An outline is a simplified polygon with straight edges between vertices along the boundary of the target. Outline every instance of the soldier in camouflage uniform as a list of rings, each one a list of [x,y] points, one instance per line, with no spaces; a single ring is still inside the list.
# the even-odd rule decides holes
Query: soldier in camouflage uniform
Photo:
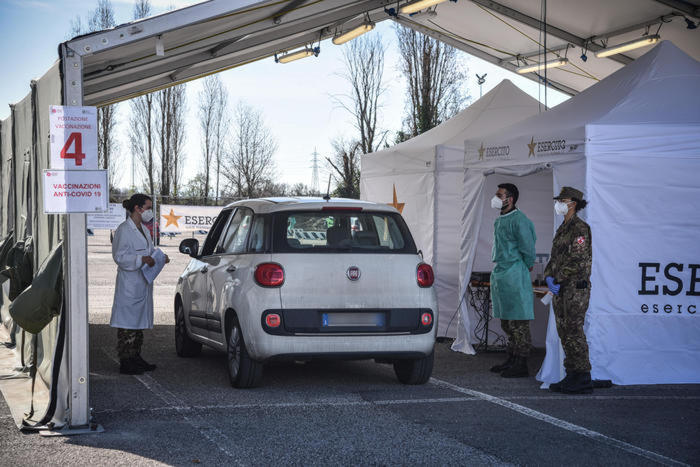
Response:
[[[564,221],[558,229],[553,240],[550,260],[544,272],[550,291],[554,294],[553,303],[557,329],[565,355],[564,364],[566,376],[563,380],[549,386],[552,391],[576,394],[591,393],[593,389],[590,373],[591,367],[589,360],[588,346],[583,327],[590,296],[590,279],[592,259],[592,239],[589,225],[575,214],[588,203],[583,199],[583,193],[571,187],[563,187],[559,195],[553,199],[558,200],[555,209],[558,214],[565,216]]]

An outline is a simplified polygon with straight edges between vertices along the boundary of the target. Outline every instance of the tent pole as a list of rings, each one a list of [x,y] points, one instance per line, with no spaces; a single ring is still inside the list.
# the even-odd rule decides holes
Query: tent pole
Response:
[[[67,307],[67,333],[66,346],[68,359],[69,391],[67,416],[69,428],[86,427],[89,423],[89,380],[88,311],[87,252],[86,214],[65,214],[63,225],[63,236],[65,253],[64,260],[64,290]],[[64,44],[61,45],[63,61],[63,105],[72,106],[81,106],[83,102],[82,77],[82,57]]]

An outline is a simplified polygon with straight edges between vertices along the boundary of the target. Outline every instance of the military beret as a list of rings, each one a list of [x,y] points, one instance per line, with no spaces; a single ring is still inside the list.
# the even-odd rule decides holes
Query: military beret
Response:
[[[552,199],[558,200],[565,199],[572,199],[583,200],[583,193],[575,188],[564,186],[561,190],[559,195]]]

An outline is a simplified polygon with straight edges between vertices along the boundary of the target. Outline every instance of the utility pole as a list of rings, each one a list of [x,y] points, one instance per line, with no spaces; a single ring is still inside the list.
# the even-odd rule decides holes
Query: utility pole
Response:
[[[313,156],[312,163],[312,177],[311,188],[314,195],[319,194],[319,179],[318,154],[315,146],[312,156]]]

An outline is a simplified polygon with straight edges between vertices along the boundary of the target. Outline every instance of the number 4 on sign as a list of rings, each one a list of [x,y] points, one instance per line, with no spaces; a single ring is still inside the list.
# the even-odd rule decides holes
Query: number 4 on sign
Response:
[[[69,136],[65,144],[61,150],[60,155],[61,159],[74,159],[76,166],[82,166],[82,161],[86,156],[82,151],[82,134],[78,132],[72,132]],[[70,148],[73,143],[74,145],[74,152],[69,152]]]

